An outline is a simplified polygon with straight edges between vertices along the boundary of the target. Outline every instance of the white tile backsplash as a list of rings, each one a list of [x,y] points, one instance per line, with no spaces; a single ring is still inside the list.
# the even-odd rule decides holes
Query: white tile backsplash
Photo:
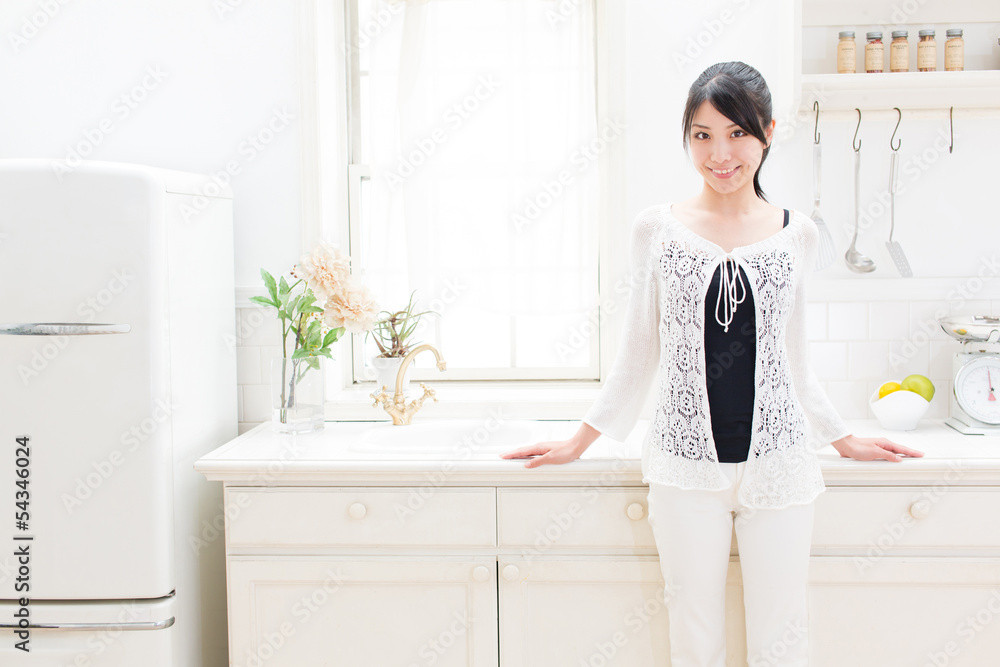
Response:
[[[946,315],[949,311],[948,303],[941,301],[930,301],[926,302],[911,302],[909,318],[909,339],[925,344],[929,340],[938,340],[947,341],[952,340],[941,328],[937,321],[938,317]]]
[[[924,338],[916,338],[899,341],[889,341],[888,347],[890,376],[897,380],[910,374],[917,373],[926,375],[934,382],[938,381],[929,375],[929,341]],[[952,342],[957,350],[959,344]]]
[[[240,336],[242,345],[249,346],[280,345],[281,341],[281,324],[273,310],[261,308],[243,308],[241,312]]]
[[[949,302],[949,313],[954,315],[959,314],[980,315],[991,314],[991,301],[982,299],[974,300],[967,300],[957,299]]]
[[[890,371],[888,360],[888,341],[853,341],[848,344],[848,380],[869,380],[881,378],[888,378]]]
[[[259,384],[257,385],[248,385],[244,386],[243,399],[244,419],[248,422],[259,423],[270,420],[271,416],[270,412],[269,397],[270,393],[268,384]]]
[[[242,346],[237,351],[237,376],[239,385],[247,385],[262,384],[264,381],[261,370],[260,356],[258,348]]]
[[[864,381],[829,381],[827,392],[829,397],[843,419],[864,419],[869,418],[869,409],[867,403],[867,399],[870,394]]]
[[[941,418],[948,416],[948,397],[951,390],[952,356],[961,348],[941,330],[936,320],[937,315],[952,312],[970,314],[1000,314],[1000,300],[942,298],[947,292],[937,291],[936,298],[895,300],[812,301],[806,313],[810,363],[830,399],[843,418],[873,419],[867,399],[884,381],[899,381],[912,372],[928,375],[937,389],[926,417]],[[280,354],[280,324],[272,312],[252,307],[238,309],[237,328],[238,348],[239,414],[241,433],[270,418],[269,395],[269,359]]]
[[[885,341],[906,338],[909,332],[909,304],[905,302],[879,302],[867,304],[869,314],[867,339]]]
[[[815,341],[809,344],[809,355],[811,366],[819,380],[835,380],[847,378],[847,342]]]
[[[831,341],[836,340],[868,340],[868,304],[864,302],[830,302],[828,306],[828,337]]]
[[[827,322],[828,318],[827,309],[827,304],[823,302],[811,302],[807,304],[806,318],[807,334],[807,340],[817,340],[819,341],[828,339],[827,330]]]

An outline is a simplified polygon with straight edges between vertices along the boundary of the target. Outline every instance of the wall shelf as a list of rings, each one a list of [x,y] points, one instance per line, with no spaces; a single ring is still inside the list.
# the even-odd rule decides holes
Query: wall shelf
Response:
[[[897,106],[906,111],[921,110],[941,110],[946,114],[950,107],[969,109],[1000,109],[1000,70],[953,72],[904,72],[873,74],[864,73],[846,74],[802,74],[800,110],[811,110],[814,101],[818,100],[822,111],[849,111],[857,107],[863,110],[890,110]]]

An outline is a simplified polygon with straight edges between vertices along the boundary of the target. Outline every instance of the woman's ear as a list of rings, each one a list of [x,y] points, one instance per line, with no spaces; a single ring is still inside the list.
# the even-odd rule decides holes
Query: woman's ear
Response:
[[[776,125],[776,119],[772,119],[770,123],[766,126],[765,131],[765,135],[768,140],[766,147],[768,147],[771,145],[773,138],[773,131]]]

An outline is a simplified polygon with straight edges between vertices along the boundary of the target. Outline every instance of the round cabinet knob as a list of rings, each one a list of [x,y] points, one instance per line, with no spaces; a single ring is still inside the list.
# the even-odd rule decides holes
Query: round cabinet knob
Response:
[[[367,513],[366,506],[362,503],[357,502],[350,504],[349,510],[349,514],[352,518],[357,519],[361,519],[365,517]]]
[[[930,508],[928,502],[921,500],[919,500],[912,503],[909,508],[909,512],[912,517],[916,519],[922,519],[928,516],[930,512]]]
[[[474,568],[473,573],[473,578],[477,581],[485,581],[489,578],[490,572],[488,568],[482,565],[481,565]]]
[[[630,519],[634,520],[638,520],[643,518],[645,511],[644,507],[639,503],[631,503],[627,508],[626,512]]]
[[[516,580],[519,576],[519,570],[516,565],[511,564],[506,566],[503,570],[503,575],[506,580],[511,581]]]

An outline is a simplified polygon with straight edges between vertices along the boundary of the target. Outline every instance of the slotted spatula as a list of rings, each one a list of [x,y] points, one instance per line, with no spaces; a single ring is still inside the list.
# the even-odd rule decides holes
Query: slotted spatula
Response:
[[[896,190],[896,178],[898,166],[898,151],[894,149],[891,153],[889,182],[890,204],[890,234],[889,239],[886,243],[886,248],[898,271],[902,277],[912,277],[913,273],[907,259],[899,242],[892,239],[894,228],[894,194]]]

